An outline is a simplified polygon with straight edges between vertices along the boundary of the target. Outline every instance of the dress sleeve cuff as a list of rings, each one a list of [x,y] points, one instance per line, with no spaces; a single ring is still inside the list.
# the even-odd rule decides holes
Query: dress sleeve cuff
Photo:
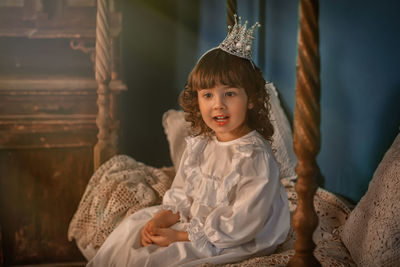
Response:
[[[180,218],[180,222],[183,223],[187,223],[188,221],[188,215],[186,209],[180,208],[176,206],[172,205],[163,204],[162,206],[161,204],[161,208],[165,210],[169,210],[173,212],[175,214],[179,212]]]
[[[210,242],[205,234],[204,229],[204,224],[196,217],[191,220],[187,230],[189,239],[192,243],[195,248],[207,256],[215,256],[220,254],[222,250],[216,247]]]

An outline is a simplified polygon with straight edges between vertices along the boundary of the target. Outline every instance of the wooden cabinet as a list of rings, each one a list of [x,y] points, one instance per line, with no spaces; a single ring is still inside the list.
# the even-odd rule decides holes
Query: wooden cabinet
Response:
[[[0,231],[1,250],[0,258],[5,266],[13,265],[76,262],[84,261],[74,242],[68,242],[67,237],[68,225],[77,207],[86,185],[93,172],[93,150],[97,140],[97,83],[94,78],[96,7],[96,0],[0,0]],[[120,78],[120,51],[119,47],[121,20],[114,1],[109,1],[111,13],[112,61],[112,71],[110,111],[112,141],[116,145],[118,141],[119,123],[119,98],[126,87]]]

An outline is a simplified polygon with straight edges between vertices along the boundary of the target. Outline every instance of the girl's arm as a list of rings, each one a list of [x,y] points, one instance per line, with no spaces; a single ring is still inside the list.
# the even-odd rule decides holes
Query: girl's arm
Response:
[[[186,180],[186,175],[184,169],[184,163],[188,157],[188,153],[187,148],[183,153],[180,164],[175,177],[172,184],[171,188],[165,193],[163,197],[163,201],[161,207],[164,210],[170,210],[174,213],[179,215],[177,220],[186,221],[188,220],[190,209],[192,203],[192,199],[187,195],[184,189]],[[175,216],[174,220],[177,218]],[[176,223],[177,221],[173,222]]]

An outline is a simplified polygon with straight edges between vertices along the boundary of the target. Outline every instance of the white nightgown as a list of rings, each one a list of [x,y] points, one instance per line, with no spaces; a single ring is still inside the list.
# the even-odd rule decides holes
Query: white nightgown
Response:
[[[143,209],[126,218],[108,237],[88,266],[195,266],[206,262],[217,264],[238,261],[255,254],[272,254],[277,246],[284,241],[289,230],[290,218],[287,195],[279,179],[279,169],[269,144],[258,132],[253,131],[243,137],[227,142],[220,142],[215,138],[193,137],[187,138],[187,148],[183,154],[179,169],[170,190],[167,191],[163,199],[163,204]],[[190,241],[186,242],[176,242],[167,247],[152,245],[143,248],[140,244],[140,230],[160,209],[167,209],[180,213],[180,221],[171,228],[188,232]]]

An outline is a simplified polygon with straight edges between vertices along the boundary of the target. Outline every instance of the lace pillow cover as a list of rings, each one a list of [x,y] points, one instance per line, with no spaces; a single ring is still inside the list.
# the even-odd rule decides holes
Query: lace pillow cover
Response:
[[[348,249],[354,261],[360,266],[399,266],[400,260],[400,173],[400,135],[399,133],[394,142],[385,155],[374,174],[373,178],[366,193],[351,213],[345,224],[341,237],[343,242]]]

